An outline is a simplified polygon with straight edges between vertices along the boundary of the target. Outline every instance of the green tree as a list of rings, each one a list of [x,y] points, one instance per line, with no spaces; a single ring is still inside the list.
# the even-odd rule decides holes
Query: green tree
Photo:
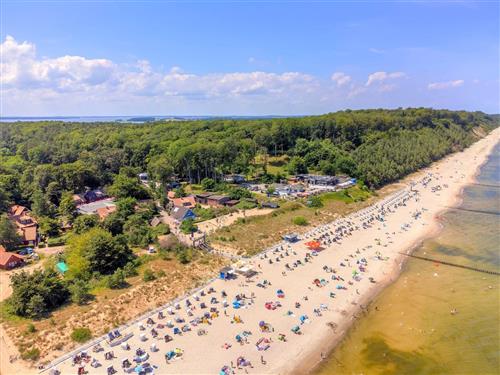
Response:
[[[203,178],[201,182],[202,189],[206,191],[212,191],[214,190],[216,185],[215,181],[211,178]]]
[[[152,231],[147,221],[139,214],[136,214],[129,217],[125,223],[123,227],[123,231],[127,239],[129,244],[133,246],[139,246],[144,247],[148,245],[154,239]]]
[[[60,227],[59,222],[57,219],[53,219],[49,217],[39,217],[38,220],[40,234],[43,236],[56,236],[58,235],[60,231]]]
[[[118,235],[123,233],[123,229],[124,221],[120,212],[116,211],[107,216],[103,221],[101,224],[101,227],[108,231],[114,236]]]
[[[139,181],[137,177],[129,177],[123,174],[119,174],[114,178],[113,183],[107,190],[109,194],[119,199],[123,198],[132,197],[138,199],[145,199],[149,197],[148,193],[144,187]]]
[[[91,297],[89,284],[85,280],[79,279],[75,279],[68,287],[71,294],[71,300],[78,305],[82,305],[86,303]]]
[[[25,317],[39,318],[47,312],[52,310],[60,306],[67,301],[70,293],[59,276],[54,270],[36,270],[31,273],[22,271],[11,276],[11,283],[13,291],[11,296],[8,300],[8,304],[14,314]]]
[[[194,223],[194,220],[192,219],[187,219],[183,221],[180,226],[180,230],[185,234],[190,234],[197,231],[197,227]]]
[[[306,164],[303,158],[301,157],[295,156],[290,159],[290,160],[287,166],[287,169],[290,174],[301,174],[306,173],[308,172]]]
[[[98,216],[94,215],[80,215],[74,220],[73,225],[74,232],[77,234],[81,234],[99,225],[99,220]]]
[[[71,220],[75,218],[77,214],[75,201],[73,199],[73,193],[69,191],[62,193],[61,199],[59,204],[58,211],[61,216],[65,217],[69,220]]]
[[[0,185],[0,213],[5,212],[8,210],[10,203],[10,198],[3,186]]]
[[[47,216],[48,217],[53,217],[55,213],[55,207],[40,190],[36,190],[32,197],[32,210],[33,214],[37,217]]]
[[[112,289],[118,289],[122,288],[126,286],[125,275],[124,271],[120,268],[118,268],[113,274],[108,276],[107,279],[107,286]]]
[[[131,197],[127,197],[121,199],[116,202],[117,206],[117,211],[122,219],[125,220],[130,216],[134,214],[135,212],[135,208],[137,204],[137,200],[135,198]]]
[[[17,232],[15,225],[10,221],[6,215],[0,215],[0,245],[4,246],[8,250],[12,250],[21,243],[21,239]]]
[[[66,254],[66,259],[68,266],[70,275],[76,277],[90,273],[111,274],[118,268],[122,267],[131,259],[133,254],[121,237],[114,237],[108,232],[100,228],[95,227],[82,234],[73,236],[69,239]]]

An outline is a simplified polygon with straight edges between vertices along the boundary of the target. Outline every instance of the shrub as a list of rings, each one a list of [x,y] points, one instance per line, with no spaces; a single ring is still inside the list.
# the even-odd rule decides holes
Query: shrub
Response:
[[[27,332],[30,333],[34,333],[36,330],[35,326],[33,326],[35,325],[31,323],[29,324],[28,324],[27,328]]]
[[[296,225],[302,226],[306,226],[308,225],[308,221],[303,217],[302,216],[298,216],[293,219],[293,223]]]
[[[154,272],[150,269],[149,268],[145,270],[143,274],[143,281],[147,282],[152,281],[156,279]]]
[[[71,338],[76,342],[80,343],[84,343],[92,338],[92,335],[90,329],[85,327],[81,327],[83,328],[75,328],[71,334]]]
[[[310,198],[307,202],[308,207],[319,208],[323,206],[323,204],[321,198],[318,196],[312,196],[314,197],[310,197]]]
[[[21,354],[21,358],[24,360],[28,360],[35,361],[39,359],[40,355],[40,351],[38,348],[34,347],[34,348],[25,351]]]
[[[185,234],[189,234],[197,231],[197,227],[192,219],[187,219],[183,221],[180,226],[180,230]]]
[[[157,273],[157,277],[160,278],[166,276],[166,274],[164,270],[159,270]]]

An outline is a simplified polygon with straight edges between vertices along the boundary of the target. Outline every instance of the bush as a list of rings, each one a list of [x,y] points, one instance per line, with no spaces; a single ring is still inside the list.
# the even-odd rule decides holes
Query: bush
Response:
[[[313,196],[312,198],[311,196],[307,202],[308,207],[318,208],[323,207],[323,204],[321,198],[318,196]]]
[[[21,354],[21,358],[24,360],[28,360],[35,361],[39,359],[40,355],[40,351],[38,348],[34,347],[34,348],[25,351]]]
[[[145,270],[143,274],[143,281],[147,282],[152,281],[156,279],[154,272],[150,269],[149,268]]]
[[[114,289],[118,289],[122,288],[127,285],[126,284],[125,279],[125,275],[123,270],[119,268],[119,269],[116,270],[114,274],[107,276],[106,283],[109,288]]]
[[[92,334],[89,328],[83,327],[81,328],[75,328],[71,334],[71,336],[72,340],[79,343],[83,343],[91,339],[92,338]]]
[[[183,221],[180,226],[180,230],[185,234],[190,234],[197,231],[197,227],[192,219],[187,219]]]
[[[192,252],[190,249],[183,248],[177,252],[177,257],[178,261],[182,264],[186,264],[190,263],[193,257]]]
[[[66,242],[67,238],[63,236],[62,237],[58,237],[50,238],[47,240],[47,246],[49,247],[62,246],[66,244]]]
[[[309,224],[307,220],[303,217],[301,216],[297,216],[292,220],[295,225],[303,226],[307,226]]]
[[[31,323],[29,324],[28,325],[26,330],[28,333],[32,333],[36,332],[36,330],[35,326]]]

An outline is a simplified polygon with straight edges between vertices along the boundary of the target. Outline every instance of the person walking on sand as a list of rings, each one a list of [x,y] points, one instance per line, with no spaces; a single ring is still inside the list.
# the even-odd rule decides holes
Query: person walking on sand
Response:
[[[262,364],[264,365],[268,364],[267,363],[264,359],[262,354],[260,358]]]

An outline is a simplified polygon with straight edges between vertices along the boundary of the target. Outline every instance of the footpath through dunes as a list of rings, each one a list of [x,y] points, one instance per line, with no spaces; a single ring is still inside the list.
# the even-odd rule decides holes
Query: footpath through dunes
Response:
[[[156,373],[217,373],[223,369],[231,373],[307,373],[345,333],[355,318],[379,291],[398,276],[405,258],[400,252],[411,248],[425,237],[440,229],[435,217],[446,207],[457,205],[462,187],[473,180],[477,169],[483,162],[498,139],[499,129],[464,151],[450,156],[409,179],[407,188],[364,210],[311,231],[295,244],[278,244],[248,261],[259,273],[251,280],[215,280],[172,306],[164,306],[140,321],[119,330],[121,337],[129,337],[125,344],[113,346],[102,337],[100,344],[103,350],[94,352],[91,345],[83,356],[78,351],[55,362],[45,370],[56,369],[65,374],[75,374],[80,366],[90,373],[135,372],[150,368]],[[322,249],[313,255],[305,243],[314,240],[320,240]]]

